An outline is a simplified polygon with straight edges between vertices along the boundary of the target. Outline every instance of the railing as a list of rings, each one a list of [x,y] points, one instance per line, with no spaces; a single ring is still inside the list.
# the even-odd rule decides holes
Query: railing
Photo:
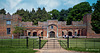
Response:
[[[39,40],[38,38],[28,38],[28,37],[24,39],[18,38],[18,39],[0,39],[0,48],[5,47],[6,48],[6,47],[10,47],[10,48],[33,48],[33,49],[39,49],[39,48],[42,48],[47,41],[47,40],[41,40],[41,39]],[[41,41],[40,40],[41,40]],[[39,47],[40,46],[40,47]]]
[[[68,46],[67,39],[59,40],[60,44],[63,48],[68,49],[78,50],[82,50],[87,51],[87,50],[91,51],[89,50],[94,51],[99,51],[100,53],[100,38],[70,38],[69,41],[69,49]],[[66,46],[67,46],[67,47],[66,48]]]
[[[66,49],[67,48],[67,44],[66,46],[67,42],[68,41],[65,41],[59,40],[61,46]]]

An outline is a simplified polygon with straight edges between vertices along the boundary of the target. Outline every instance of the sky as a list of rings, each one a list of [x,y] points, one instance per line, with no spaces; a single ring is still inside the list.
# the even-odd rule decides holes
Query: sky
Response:
[[[97,0],[0,0],[0,9],[4,8],[8,14],[8,12],[11,14],[15,13],[18,9],[22,9],[22,7],[25,11],[26,9],[30,11],[31,11],[33,7],[36,11],[38,7],[42,8],[45,7],[46,8],[46,12],[47,10],[48,12],[54,9],[60,10],[59,11],[63,9],[67,9],[72,7],[77,4],[83,2],[89,2],[91,6],[92,4],[97,2]]]

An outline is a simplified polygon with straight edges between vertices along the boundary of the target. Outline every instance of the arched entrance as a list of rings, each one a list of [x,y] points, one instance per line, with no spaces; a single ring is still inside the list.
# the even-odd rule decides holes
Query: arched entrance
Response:
[[[77,36],[77,32],[75,32],[75,36]]]
[[[72,36],[72,32],[68,32],[68,35],[71,36]]]
[[[52,31],[49,33],[50,37],[51,38],[55,38],[55,33],[56,32]]]
[[[33,36],[37,36],[37,32],[33,32]]]
[[[63,37],[64,33],[62,30],[62,35]]]
[[[43,36],[43,32],[41,32],[41,36]]]
[[[47,38],[50,37],[50,31],[49,33],[50,29],[51,29],[55,31],[54,33],[54,37],[58,37],[58,30],[58,26],[54,24],[51,24],[47,26]],[[49,30],[50,25],[51,27]],[[57,30],[55,30],[56,28]],[[56,31],[56,35],[55,33]],[[56,26],[56,27],[55,28],[55,26]]]
[[[30,36],[31,32],[28,32],[28,36]]]

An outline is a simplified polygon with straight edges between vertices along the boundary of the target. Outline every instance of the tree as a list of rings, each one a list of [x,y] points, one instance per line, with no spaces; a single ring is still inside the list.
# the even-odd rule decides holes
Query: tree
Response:
[[[19,10],[18,10],[13,14],[17,14],[21,16],[22,16],[22,21],[26,22],[27,21],[31,21],[30,17],[30,13],[27,9],[26,11],[23,9]]]
[[[26,22],[27,21],[32,21],[36,26],[38,23],[38,21],[45,21],[51,18],[50,14],[44,9],[46,8],[40,9],[42,8],[37,8],[39,9],[35,12],[34,8],[33,7],[32,11],[29,12],[28,10],[25,11],[24,9],[18,10],[16,10],[18,11],[13,14],[20,14],[18,15],[22,16],[22,21]]]
[[[34,22],[34,21],[35,17],[34,19],[35,15],[35,11],[34,8],[33,8],[29,15],[31,21]]]
[[[34,8],[33,7],[32,12],[29,12],[33,14],[35,13],[35,12]]]
[[[84,15],[88,13],[91,13],[92,11],[92,9],[89,3],[87,2],[84,2],[80,3],[74,6],[69,13],[67,17],[68,24],[71,24],[72,21],[81,21]]]
[[[51,15],[46,11],[44,7],[43,6],[42,13],[42,17],[41,21],[45,21],[51,18]]]
[[[14,31],[13,32],[13,33],[18,35],[19,36],[23,36],[23,32],[25,29],[26,28],[16,26]]]
[[[57,19],[60,21],[65,21],[67,17],[67,10],[62,9],[59,14],[60,14],[60,17]]]
[[[0,14],[6,14],[6,13],[5,9],[1,9],[0,12]]]
[[[42,8],[38,8],[38,9],[35,13],[33,21],[33,22],[36,26],[38,23],[38,21],[45,21],[49,19],[50,19],[51,16],[50,15],[45,9],[46,8],[40,9]]]
[[[92,23],[91,24],[93,28],[92,28],[96,33],[100,33],[100,0],[98,0],[96,4],[93,4],[93,8],[94,10],[92,14],[92,20],[91,18]]]
[[[55,9],[53,9],[53,10],[49,12],[52,16],[51,20],[52,19],[58,19],[60,16],[59,11]]]
[[[72,8],[70,8],[67,10],[63,9],[59,12],[60,16],[58,19],[60,21],[67,21],[67,17],[69,12],[70,12]]]

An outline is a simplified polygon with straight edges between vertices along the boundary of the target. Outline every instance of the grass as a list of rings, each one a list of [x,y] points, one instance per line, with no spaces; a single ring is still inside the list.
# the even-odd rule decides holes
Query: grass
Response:
[[[82,38],[83,39],[79,38],[70,38],[69,41],[69,48],[67,48],[67,40],[60,40],[62,41],[59,40],[60,43],[61,41],[61,46],[66,49],[69,50],[81,51],[92,52],[100,52],[100,39],[95,39],[91,38],[87,39],[89,38],[86,39]]]
[[[35,48],[33,49],[38,49],[39,47],[39,40],[37,39],[28,39],[28,49],[26,46],[26,39],[0,39],[0,53],[35,53],[37,51],[32,49]],[[41,47],[43,47],[47,40],[41,40]]]
[[[38,51],[30,49],[24,48],[11,48],[5,47],[7,48],[2,47],[4,48],[0,48],[0,53],[34,53]]]

